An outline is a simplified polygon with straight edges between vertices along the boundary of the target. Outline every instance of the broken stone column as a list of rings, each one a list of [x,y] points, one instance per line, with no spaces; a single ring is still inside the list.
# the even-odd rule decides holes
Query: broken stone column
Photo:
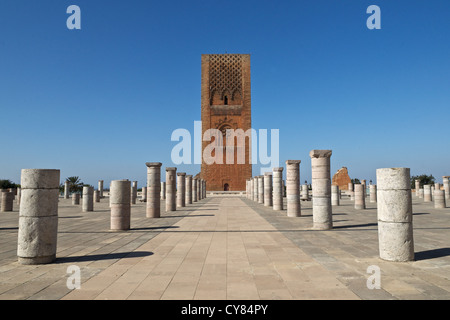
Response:
[[[161,182],[160,185],[160,198],[161,200],[165,200],[166,198],[166,182]]]
[[[286,186],[287,208],[287,216],[292,217],[297,217],[301,216],[300,193],[300,171],[299,166],[302,160],[286,160]]]
[[[73,193],[72,196],[72,205],[79,205],[80,203],[80,194],[78,193]]]
[[[434,194],[434,208],[446,208],[445,194],[445,190],[435,189]]]
[[[8,212],[13,211],[14,195],[12,192],[2,192],[0,193],[1,199],[1,204],[0,211],[3,212]]]
[[[203,179],[199,178],[197,184],[197,197],[199,201],[202,199],[202,191],[201,193],[202,187],[202,180]]]
[[[271,206],[273,205],[272,196],[272,173],[270,172],[265,172],[264,175],[264,206]]]
[[[332,185],[331,188],[331,205],[334,206],[338,206],[340,205],[339,190],[339,186],[335,185]]]
[[[197,202],[198,201],[197,196],[197,190],[196,192],[197,188],[198,180],[197,178],[193,178],[192,181],[192,196],[193,202]]]
[[[18,205],[20,205],[21,192],[21,188],[17,188],[17,196],[16,200]]]
[[[376,170],[377,182],[377,198],[378,234],[380,258],[389,261],[409,261],[414,260],[414,254],[412,201],[410,178],[410,168],[383,168]]]
[[[450,185],[449,176],[443,176],[443,183],[445,195],[445,199],[446,203],[449,203],[450,201]]]
[[[254,177],[253,178],[253,201],[258,202],[258,180],[256,176]]]
[[[94,196],[94,188],[90,186],[85,186],[83,187],[82,204],[82,212],[88,212],[93,211],[94,203],[93,194]]]
[[[366,187],[362,184],[355,184],[354,187],[354,195],[355,199],[354,208],[358,210],[365,209],[366,209],[364,193],[364,187]]]
[[[415,179],[415,194],[418,198],[419,197],[420,181],[421,180]]]
[[[93,192],[93,196],[94,202],[100,202],[100,194],[98,190],[94,190]]]
[[[103,191],[104,182],[103,180],[99,180],[98,182],[98,186],[99,196],[100,198],[104,198]]]
[[[18,246],[17,252],[19,264],[40,264],[51,263],[56,259],[58,220],[58,202],[59,192],[60,170],[52,169],[22,169],[21,174],[21,182],[22,194],[19,217]]]
[[[128,180],[112,180],[110,188],[110,206],[111,210],[110,225],[110,229],[115,231],[124,230],[130,230],[131,202],[132,193],[131,182]]]
[[[185,180],[186,180],[185,182],[186,186],[185,191],[185,200],[186,204],[192,204],[192,180],[193,176],[191,175],[186,175]]]
[[[363,179],[362,178],[361,183],[363,185],[364,199],[366,196],[367,189],[366,185],[366,181],[367,180]]]
[[[203,198],[206,198],[207,193],[206,190],[206,180],[203,180]]]
[[[204,195],[203,193],[204,183],[203,185],[204,180],[202,179],[200,179],[199,182],[200,182],[198,186],[199,186],[199,191],[198,189],[199,194],[199,198],[201,199],[205,198],[202,196]]]
[[[162,192],[161,191],[161,170],[162,162],[146,162],[147,170],[147,192],[146,213],[146,217],[151,218],[160,218],[160,205]]]
[[[350,197],[350,200],[354,200],[354,190],[353,183],[349,182],[351,183],[348,183],[348,189]]]
[[[184,172],[178,172],[177,175],[177,183],[176,202],[176,206],[179,207],[185,207],[186,199],[185,200],[186,184],[186,173]]]
[[[264,202],[264,176],[261,175],[257,177],[258,185],[258,203],[263,204]]]
[[[301,184],[301,192],[300,199],[305,201],[309,200],[309,193],[308,186],[307,184],[303,184],[302,186]]]
[[[312,179],[313,223],[313,228],[317,230],[327,230],[333,228],[331,200],[331,189],[330,166],[330,158],[332,154],[332,150],[312,150],[310,152],[312,172]]]
[[[376,185],[373,185],[373,184],[369,186],[370,197],[369,200],[371,203],[376,203],[377,201],[377,189]]]
[[[424,198],[424,202],[430,202],[432,201],[431,190],[431,185],[429,184],[427,184],[423,186],[424,193],[423,200]]]
[[[132,183],[131,190],[131,204],[136,204],[137,196],[137,181],[133,181]]]
[[[275,167],[271,170],[273,171],[272,175],[273,179],[273,210],[283,210],[283,202],[282,181],[282,177],[283,167]]]
[[[142,187],[141,196],[141,201],[143,202],[147,202],[147,187]]]
[[[423,188],[419,188],[419,198],[423,198],[424,196],[424,189]]]
[[[176,211],[176,172],[177,168],[175,167],[166,167],[166,211]]]
[[[69,181],[65,181],[64,188],[64,199],[69,199],[69,192],[70,194],[69,189],[70,185]]]

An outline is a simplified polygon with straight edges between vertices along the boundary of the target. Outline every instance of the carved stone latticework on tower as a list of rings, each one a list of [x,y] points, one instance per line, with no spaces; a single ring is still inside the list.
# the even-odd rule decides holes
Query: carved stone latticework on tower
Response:
[[[234,138],[234,152],[233,156],[227,155],[225,147],[231,136],[227,134],[227,129],[233,129],[236,134],[240,128],[244,132],[249,133],[251,128],[251,93],[250,70],[250,55],[244,54],[204,54],[202,58],[201,108],[202,132],[202,138],[208,129],[218,129],[222,132],[223,159],[222,163],[215,162],[211,164],[207,164],[202,156],[201,178],[206,180],[206,190],[217,191],[230,191],[245,190],[246,180],[252,177],[252,166],[250,162],[251,139],[247,135],[244,139]],[[202,154],[206,147],[216,140],[213,137],[212,141],[202,141]]]

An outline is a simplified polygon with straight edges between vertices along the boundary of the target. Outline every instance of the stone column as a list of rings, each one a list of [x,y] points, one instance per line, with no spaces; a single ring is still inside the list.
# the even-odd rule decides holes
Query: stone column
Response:
[[[254,184],[253,176],[251,179],[250,177],[249,192],[249,196],[250,200],[254,201],[253,200],[253,196]]]
[[[259,204],[263,204],[264,202],[264,176],[260,175],[258,177],[258,202]]]
[[[354,188],[353,183],[349,182],[351,183],[348,183],[348,189],[350,196],[350,200],[353,200],[354,202]]]
[[[203,181],[204,181],[203,179],[199,179],[198,189],[199,197],[198,195],[199,199],[203,199]]]
[[[197,178],[193,178],[192,181],[192,200],[193,202],[197,202],[198,201],[197,196],[197,188],[198,180]]]
[[[83,187],[82,206],[82,212],[88,212],[93,211],[94,201],[93,197],[94,189],[94,188],[89,186],[85,186]]]
[[[185,196],[186,190],[186,173],[184,172],[178,172],[177,175],[177,183],[176,202],[176,206],[179,207],[185,207],[186,200]]]
[[[147,187],[142,187],[141,196],[141,201],[143,202],[147,202]]]
[[[147,170],[147,192],[146,213],[146,217],[151,218],[160,218],[161,194],[161,170],[162,162],[146,162]]]
[[[435,183],[434,188],[435,186],[435,190],[440,190],[441,186],[441,184],[439,183]]]
[[[366,196],[366,190],[367,192],[366,188],[367,188],[366,184],[366,180],[364,178],[363,180],[362,178],[361,183],[363,185],[364,199]]]
[[[22,194],[19,217],[18,244],[17,254],[19,264],[43,264],[53,262],[56,258],[58,222],[58,202],[59,192],[60,170],[48,169],[22,169],[21,174],[21,182]]]
[[[307,200],[305,201],[309,200],[309,193],[308,186],[307,184],[303,184],[302,186],[301,184],[301,195],[300,199],[303,200]]]
[[[104,198],[103,192],[103,188],[104,182],[103,180],[99,180],[98,182],[98,186],[99,196],[100,198]]]
[[[0,193],[1,197],[1,204],[0,211],[2,212],[6,212],[13,211],[14,194],[11,192],[2,192]]]
[[[258,179],[255,175],[255,177],[253,177],[253,201],[258,202]]]
[[[333,225],[332,215],[331,196],[330,158],[333,150],[312,150],[310,152],[312,172],[312,189],[313,197],[312,195],[313,215],[313,228],[317,230],[325,230],[332,229]]]
[[[424,196],[424,189],[423,188],[419,188],[419,198],[423,198]]]
[[[197,184],[197,197],[198,201],[202,200],[201,190],[202,180],[203,179],[199,178]]]
[[[70,194],[69,189],[70,185],[69,181],[65,181],[64,188],[64,199],[69,199],[69,192]]]
[[[354,208],[358,210],[365,209],[366,209],[364,193],[364,187],[366,187],[362,184],[355,184],[354,187],[354,193],[355,199]]]
[[[185,196],[185,200],[186,204],[192,204],[192,185],[193,187],[192,180],[193,176],[191,175],[186,175],[186,179],[185,184],[186,182]]]
[[[416,197],[419,197],[420,181],[421,180],[415,179],[415,193]]]
[[[445,190],[435,189],[434,194],[434,208],[446,208],[445,194]]]
[[[137,196],[137,181],[133,181],[132,183],[131,190],[131,204],[136,204]]]
[[[376,185],[373,185],[373,184],[369,186],[370,196],[369,201],[372,203],[376,203],[377,201],[377,189]]]
[[[111,180],[110,195],[110,204],[111,210],[110,225],[110,229],[118,231],[121,230],[130,230],[131,201],[132,193],[131,182],[128,180]]]
[[[443,176],[443,183],[445,195],[445,199],[446,203],[450,203],[450,187],[449,176]]]
[[[410,168],[384,168],[376,170],[377,182],[378,210],[377,208],[379,246],[380,258],[390,261],[409,261],[414,260],[414,250],[412,216],[412,200],[410,180]]]
[[[16,197],[17,204],[21,205],[20,204],[21,190],[21,188],[17,188],[17,199]]]
[[[265,172],[264,175],[264,206],[271,206],[273,205],[272,196],[272,173],[270,172]]]
[[[339,186],[337,185],[331,185],[331,205],[334,206],[338,206],[340,205],[339,192]]]
[[[206,180],[203,180],[203,198],[206,198],[206,193],[207,195],[206,188]]]
[[[100,194],[98,190],[94,190],[93,193],[93,198],[94,202],[100,202]]]
[[[161,200],[165,200],[166,198],[166,182],[160,182],[160,198]]]
[[[423,186],[424,192],[424,202],[430,202],[432,201],[431,190],[431,185],[429,184],[427,184]]]
[[[72,196],[72,205],[79,205],[80,203],[80,194],[76,193],[73,193]]]
[[[176,211],[176,172],[177,168],[175,167],[166,167],[166,211]]]
[[[282,177],[283,167],[275,167],[271,170],[273,171],[272,177],[273,175],[273,210],[283,210],[283,202],[282,181]]]
[[[286,186],[287,208],[287,216],[292,217],[297,217],[301,216],[300,193],[300,173],[299,164],[302,162],[299,160],[286,160]]]

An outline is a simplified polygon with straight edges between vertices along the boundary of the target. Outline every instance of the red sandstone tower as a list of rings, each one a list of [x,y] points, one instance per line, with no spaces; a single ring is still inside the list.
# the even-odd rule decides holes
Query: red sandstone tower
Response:
[[[251,137],[240,139],[233,137],[234,143],[234,162],[226,161],[227,129],[241,129],[245,132],[250,132],[251,126],[251,93],[250,70],[250,54],[203,54],[202,58],[201,89],[201,105],[202,137],[207,129],[217,129],[222,132],[223,146],[223,164],[207,164],[202,156],[201,173],[200,177],[206,181],[207,190],[214,191],[240,191],[246,189],[246,180],[252,177],[252,165],[250,161]],[[216,140],[212,137],[211,141],[202,141],[202,155],[206,147]],[[245,162],[238,160],[238,152],[245,155]],[[228,135],[229,142],[232,141]]]

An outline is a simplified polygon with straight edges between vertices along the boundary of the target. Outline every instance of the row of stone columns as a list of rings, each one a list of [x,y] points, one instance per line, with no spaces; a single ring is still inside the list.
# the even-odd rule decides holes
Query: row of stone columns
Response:
[[[332,217],[330,165],[331,150],[313,150],[310,152],[312,172],[313,212],[314,229],[321,230],[332,229]],[[274,210],[283,210],[283,189],[284,189],[282,177],[283,167],[272,168],[272,172],[267,172],[262,176],[257,176],[247,180],[246,189],[247,198],[265,206],[272,206]],[[301,194],[304,194],[304,200],[309,200],[308,188],[306,184],[300,192],[300,160],[286,160],[286,208],[288,217],[301,217]]]
[[[415,182],[415,195],[419,198],[423,198],[423,202],[434,202],[434,207],[438,209],[445,208],[450,201],[449,176],[443,176],[443,190],[441,190],[441,183],[435,183],[434,185],[428,184],[423,185],[423,188],[420,188],[420,181],[416,179]]]

